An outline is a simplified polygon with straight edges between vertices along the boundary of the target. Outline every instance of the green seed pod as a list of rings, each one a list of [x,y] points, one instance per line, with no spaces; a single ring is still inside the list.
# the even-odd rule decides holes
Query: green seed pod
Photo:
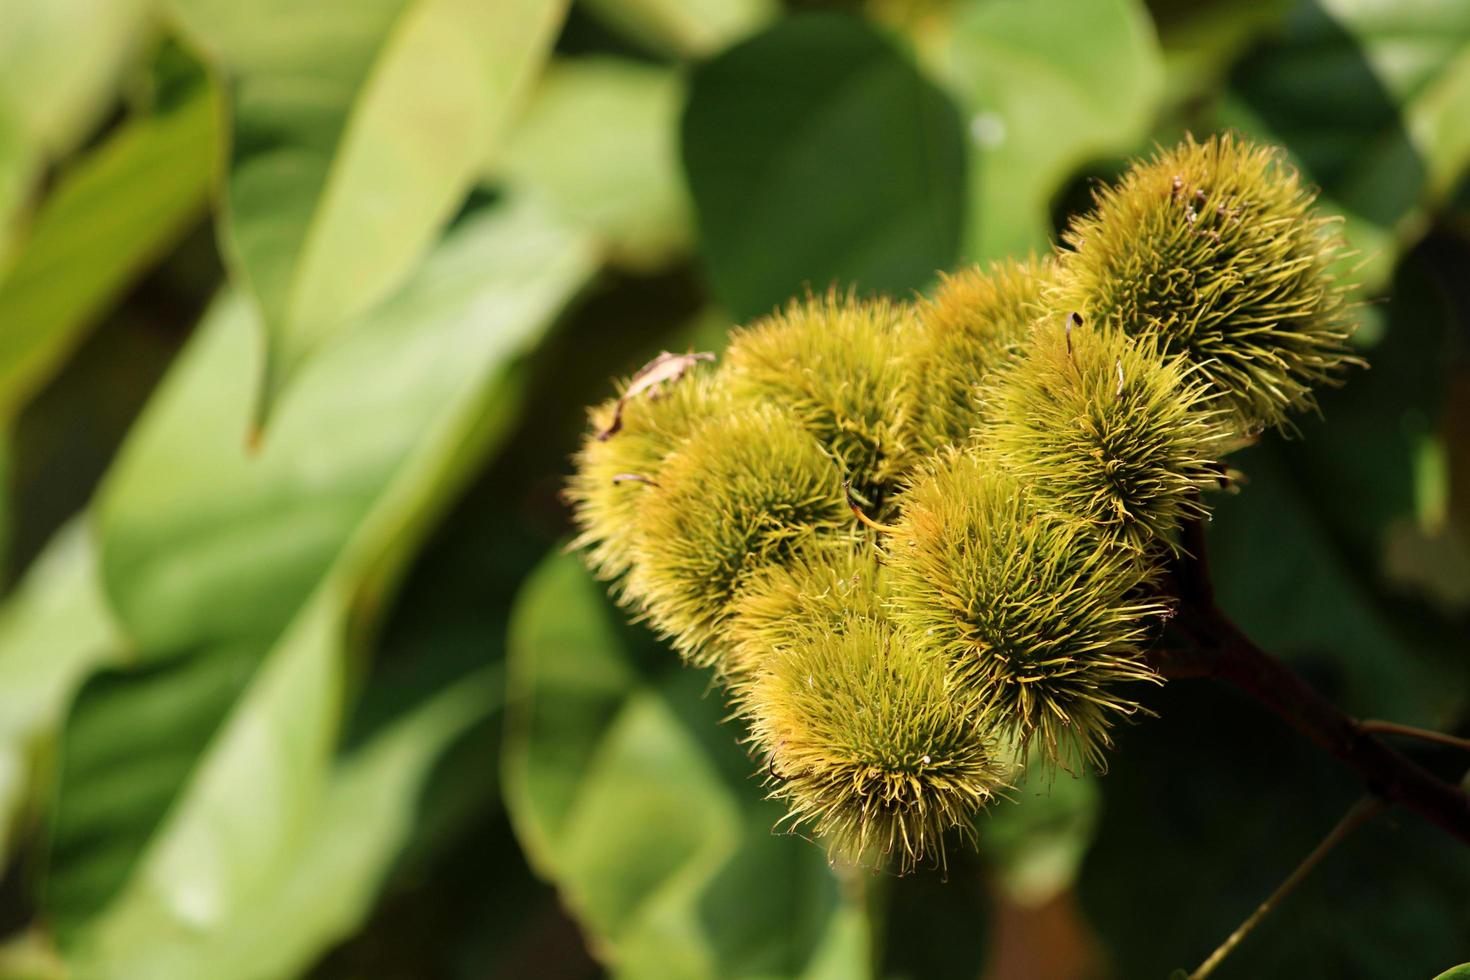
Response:
[[[903,358],[911,444],[923,454],[965,445],[979,423],[981,386],[1018,357],[1031,322],[1040,315],[1042,291],[1054,272],[1053,262],[1033,260],[1025,263],[1003,262],[984,269],[974,266],[944,278],[934,296],[917,304],[913,339],[906,344]]]
[[[899,358],[910,324],[911,308],[885,300],[864,301],[832,292],[823,297],[792,302],[786,309],[735,333],[726,356],[732,393],[738,398],[773,402],[790,409],[840,463],[855,492],[878,514],[911,459],[903,440],[902,370]]]
[[[944,861],[946,833],[973,838],[973,817],[1004,784],[1005,769],[995,756],[995,738],[979,697],[955,679],[942,658],[917,648],[888,622],[857,617],[840,632],[817,628],[806,630],[768,663],[750,687],[746,712],[751,720],[751,739],[767,759],[773,796],[786,800],[792,829],[809,828],[825,843],[834,859],[879,868],[894,860],[902,873],[924,860]]]
[[[765,568],[791,561],[822,540],[854,535],[855,524],[843,498],[839,468],[812,436],[788,413],[766,405],[754,405],[705,421],[664,461],[657,486],[649,488],[637,518],[633,566],[627,586],[655,628],[694,663],[718,666],[723,645],[718,640],[728,617],[728,606],[745,582]]]
[[[683,377],[663,385],[661,391],[607,401],[589,411],[592,429],[575,458],[575,470],[566,491],[580,533],[572,545],[587,549],[588,564],[599,577],[610,580],[619,578],[630,569],[637,530],[637,517],[654,486],[659,484],[663,462],[697,425],[728,411],[728,398],[715,371],[697,367]],[[615,418],[621,424],[613,431]],[[628,383],[619,386],[626,393]]]
[[[882,568],[875,548],[865,540],[855,547],[850,542],[839,542],[833,547],[815,548],[790,564],[768,567],[753,577],[732,603],[726,635],[728,651],[725,665],[736,692],[758,673],[771,656],[777,656],[811,631],[842,632],[854,620],[875,622],[886,619]]]
[[[1223,451],[1227,431],[1220,413],[1206,407],[1207,394],[1202,383],[1189,381],[1186,363],[1157,353],[1151,340],[1132,341],[1125,334],[1042,320],[1035,326],[1026,357],[994,384],[987,395],[995,420],[987,430],[986,444],[1007,471],[1027,485],[1037,506],[1086,520],[1104,539],[1139,553],[1169,539],[1182,520],[1205,515],[1200,493],[1218,485],[1219,472],[1212,463]]]
[[[904,493],[902,516],[888,546],[894,619],[933,648],[942,651],[985,701],[989,713],[1007,721],[1022,750],[1036,739],[1050,759],[1071,770],[1080,761],[1102,768],[1112,722],[1138,707],[1120,688],[1123,681],[1156,679],[1140,659],[1139,647],[1166,610],[1161,603],[1142,596],[1150,574],[1145,565],[1121,549],[1103,546],[1084,521],[1037,509],[1019,481],[976,450],[944,455]]]
[[[1135,165],[1117,186],[1099,191],[1094,211],[1075,220],[1064,238],[1076,251],[1066,255],[1049,305],[1061,311],[1079,311],[1087,321],[1158,338],[1169,352],[1185,355],[1246,432],[1284,422],[1288,413],[1313,406],[1312,388],[1335,380],[1344,366],[1358,361],[1348,351],[1347,290],[1330,269],[1346,245],[1331,220],[1313,209],[1315,196],[1277,150],[1227,135],[1196,142],[1192,137],[1146,163]]]

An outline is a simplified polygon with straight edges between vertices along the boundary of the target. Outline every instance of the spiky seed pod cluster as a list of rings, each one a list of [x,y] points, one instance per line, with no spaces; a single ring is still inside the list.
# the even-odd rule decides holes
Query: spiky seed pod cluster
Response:
[[[923,455],[967,444],[978,422],[981,396],[997,373],[1018,358],[1025,344],[1030,324],[1040,315],[1042,294],[1055,269],[1050,259],[997,263],[986,269],[971,267],[943,278],[933,296],[916,303],[915,328],[903,351],[911,443]]]
[[[1085,318],[1130,334],[1155,336],[1169,352],[1186,355],[1214,395],[1235,414],[1238,426],[1245,432],[1284,423],[1288,414],[1312,406],[1312,388],[1335,381],[1344,366],[1355,361],[1348,349],[1347,288],[1332,271],[1345,249],[1335,223],[1314,210],[1315,193],[1284,160],[1282,151],[1225,134],[1199,142],[1192,138],[1129,170],[1116,186],[1099,190],[1093,211],[1074,220],[1064,237],[1075,251],[1065,255],[1050,303],[1059,311],[1079,310]]]
[[[1085,520],[1102,538],[1138,553],[1168,542],[1182,521],[1205,515],[1201,494],[1219,484],[1217,460],[1223,452],[1226,431],[1220,412],[1209,408],[1205,385],[1190,378],[1187,364],[1177,357],[1159,355],[1152,340],[1099,329],[1069,317],[1037,321],[1025,357],[988,388],[991,421],[985,443],[1005,469],[1026,484],[1039,507]]]
[[[1038,508],[1024,485],[981,449],[944,454],[906,494],[903,515],[888,544],[894,620],[941,651],[985,699],[988,711],[1003,720],[1023,750],[1035,738],[1050,758],[1069,768],[1081,762],[1101,766],[1113,721],[1136,711],[1136,703],[1119,688],[1123,682],[1155,679],[1141,660],[1140,647],[1168,606],[1146,594],[1151,570],[1124,549],[1104,547],[1087,523]]]
[[[879,865],[891,854],[902,872],[929,858],[943,864],[945,833],[973,834],[973,817],[1004,782],[1004,771],[996,757],[992,719],[974,690],[959,683],[943,658],[931,655],[886,619],[851,620],[841,631],[812,628],[800,631],[778,656],[771,657],[750,690],[752,740],[766,751],[775,794],[789,802],[788,820],[796,827],[810,826],[837,858],[865,866]]]
[[[746,403],[732,413],[706,418],[663,462],[654,492],[647,495],[639,514],[628,589],[656,629],[695,664],[717,665],[729,606],[747,580],[763,569],[793,561],[825,538],[851,533],[853,522],[841,490],[842,474],[836,463],[792,415],[769,405]]]
[[[1180,522],[1204,515],[1203,493],[1216,485],[1217,461],[1244,433],[1309,404],[1311,386],[1332,380],[1347,362],[1344,291],[1330,273],[1340,245],[1280,156],[1227,137],[1183,145],[1135,168],[1067,233],[1073,250],[1051,260],[966,271],[946,279],[933,298],[908,305],[835,294],[803,300],[739,333],[719,369],[702,363],[709,355],[661,355],[626,383],[618,399],[597,408],[569,490],[591,566],[690,661],[715,667],[792,827],[812,829],[842,860],[907,867],[943,855],[945,835],[970,836],[973,816],[1009,779],[1004,767],[1036,747],[1047,765],[1102,767],[1114,725],[1136,711],[1137,682],[1154,681],[1142,653],[1169,606],[1160,572]]]
[[[879,513],[909,463],[910,451],[906,444],[901,355],[911,328],[909,307],[886,300],[863,301],[834,292],[801,300],[733,335],[725,360],[732,395],[738,399],[775,402],[788,408],[837,460],[854,491]]]

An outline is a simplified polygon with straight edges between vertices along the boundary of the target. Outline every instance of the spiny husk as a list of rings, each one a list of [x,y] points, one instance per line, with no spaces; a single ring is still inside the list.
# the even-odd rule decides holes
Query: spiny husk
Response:
[[[566,491],[580,533],[572,546],[586,551],[588,564],[599,577],[613,581],[630,569],[637,531],[637,518],[654,485],[660,481],[663,463],[696,426],[729,410],[729,396],[714,369],[696,364],[686,376],[663,386],[657,394],[648,393],[626,400],[620,429],[606,440],[597,436],[609,430],[619,402],[613,398],[589,410],[590,430],[574,460],[575,468]],[[619,384],[620,393],[627,390],[627,380]]]
[[[842,476],[837,465],[791,414],[767,405],[748,405],[700,424],[664,461],[657,487],[651,487],[639,512],[628,589],[655,628],[689,659],[701,665],[718,665],[722,644],[717,642],[727,620],[729,603],[749,578],[769,566],[793,561],[819,540],[855,534],[854,523],[842,493]]]
[[[1071,311],[1134,335],[1155,335],[1169,352],[1185,354],[1219,400],[1235,414],[1238,428],[1246,432],[1283,423],[1290,412],[1313,406],[1312,388],[1336,381],[1345,365],[1357,362],[1348,349],[1347,290],[1331,268],[1346,252],[1335,222],[1314,210],[1315,193],[1284,160],[1281,151],[1226,134],[1199,142],[1192,138],[1131,169],[1117,185],[1097,192],[1094,211],[1075,220],[1064,237],[1075,251],[1065,255],[1049,304],[1061,313]]]
[[[1027,485],[1037,506],[1084,520],[1107,541],[1141,554],[1157,542],[1168,542],[1181,521],[1205,515],[1201,492],[1218,486],[1219,472],[1213,461],[1223,453],[1229,431],[1223,413],[1209,408],[1205,385],[1189,379],[1188,366],[1175,357],[1160,354],[1150,338],[1131,339],[1121,332],[1097,330],[1085,324],[1070,330],[1057,318],[1036,323],[1024,358],[994,383],[985,396],[993,408],[994,422],[986,431],[985,443],[1006,470]]]
[[[811,631],[840,632],[857,619],[872,622],[885,620],[883,570],[873,545],[865,540],[856,543],[839,541],[829,546],[813,548],[791,563],[767,567],[752,577],[731,604],[727,631],[726,680],[738,694],[773,656],[777,656]]]
[[[1144,595],[1150,568],[1122,549],[1104,545],[1086,522],[1037,508],[1021,483],[978,450],[945,454],[903,494],[902,516],[889,542],[893,618],[946,657],[983,699],[988,715],[1005,720],[1022,749],[1037,740],[1049,758],[1070,770],[1085,762],[1102,769],[1113,721],[1138,709],[1122,682],[1156,678],[1140,659],[1139,648],[1167,608]]]
[[[790,303],[787,308],[735,333],[726,356],[732,394],[739,399],[774,402],[790,409],[840,463],[855,492],[878,514],[912,457],[902,438],[905,430],[900,354],[911,326],[911,308],[885,299],[862,301],[836,291]]]
[[[934,296],[917,303],[913,338],[905,345],[903,359],[911,445],[925,455],[966,444],[979,423],[984,384],[1020,356],[1031,322],[1041,314],[1042,291],[1054,271],[1050,259],[1024,262],[1006,261],[983,268],[976,265],[944,277]]]
[[[973,838],[973,817],[1004,784],[1005,768],[996,758],[993,728],[980,697],[954,677],[943,658],[916,646],[889,621],[858,617],[839,631],[817,628],[800,631],[777,656],[770,657],[745,696],[753,743],[767,760],[772,794],[788,803],[786,820],[793,829],[809,828],[826,845],[833,859],[877,869],[893,862],[902,873],[927,860],[943,865],[947,833]]]

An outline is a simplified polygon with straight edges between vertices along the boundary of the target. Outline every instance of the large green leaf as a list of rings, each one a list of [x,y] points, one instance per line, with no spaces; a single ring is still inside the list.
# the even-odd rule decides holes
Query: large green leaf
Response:
[[[11,418],[37,386],[43,383],[107,305],[203,214],[217,155],[217,105],[209,90],[203,90],[166,112],[133,120],[71,167],[42,206],[29,236],[8,268],[0,264],[0,421]]]
[[[1470,143],[1463,120],[1470,111],[1470,5],[1423,0],[1386,4],[1372,0],[1302,0],[1294,9],[1282,32],[1254,49],[1238,65],[1220,111],[1224,121],[1284,144],[1312,180],[1324,187],[1328,205],[1346,216],[1345,230],[1366,261],[1357,276],[1375,290],[1387,282],[1398,252],[1425,232],[1430,208],[1447,196],[1470,161]]]
[[[297,975],[327,944],[350,931],[369,908],[380,881],[409,830],[420,785],[447,742],[496,705],[495,691],[483,675],[461,682],[335,765],[331,760],[342,677],[340,597],[332,598],[331,582],[282,641],[201,761],[200,773],[169,818],[129,886],[112,907],[79,937],[71,958],[80,974],[101,978],[247,978]]]
[[[103,662],[118,659],[124,647],[102,593],[95,546],[90,528],[80,519],[66,526],[31,567],[23,581],[0,609],[0,868],[5,864],[12,822],[26,799],[34,753],[60,722],[62,713],[84,676]]]
[[[946,43],[935,52],[935,68],[964,108],[971,145],[965,248],[967,258],[980,261],[1048,249],[1051,236],[1051,198],[1072,172],[1092,158],[1134,148],[1150,129],[1163,91],[1162,59],[1148,14],[1139,0],[1060,0],[1044,4],[1018,0],[992,0],[960,4]]]
[[[286,380],[323,341],[400,285],[458,205],[497,143],[552,42],[566,0],[324,0],[304,6],[292,0],[171,0],[182,23],[225,74],[233,118],[231,157],[225,197],[224,252],[260,310],[268,341],[261,410],[273,407]]]
[[[68,725],[47,902],[51,920],[69,936],[86,934],[94,911],[164,901],[185,919],[191,913],[174,898],[205,888],[214,903],[238,898],[244,848],[284,848],[301,828],[290,823],[292,806],[308,811],[335,742],[345,651],[374,622],[397,570],[515,409],[515,388],[504,381],[506,364],[535,340],[593,271],[593,247],[528,204],[507,203],[468,218],[435,250],[412,281],[309,367],[282,406],[275,437],[259,455],[249,455],[241,439],[258,352],[256,319],[242,299],[229,295],[215,307],[136,428],[101,493],[99,512],[105,582],[123,624],[136,643],[142,669],[102,678],[83,693]],[[216,808],[233,813],[236,787],[271,779],[280,813],[257,828],[204,818]],[[196,834],[220,868],[191,871]]]
[[[701,246],[717,296],[739,320],[764,313],[809,286],[819,292],[831,285],[903,293],[922,287],[956,258],[964,207],[964,144],[957,110],[888,40],[857,19],[833,15],[793,16],[694,70],[683,126],[683,156],[701,232]]]
[[[117,79],[140,39],[150,7],[149,0],[9,0],[0,6],[0,263],[4,262],[11,235],[10,219],[22,208],[45,167],[78,145],[107,108]]]
[[[778,13],[778,4],[773,0],[585,0],[586,4],[607,22],[637,41],[661,53],[694,57],[710,54],[760,27]]]
[[[690,246],[692,218],[678,158],[678,120],[684,97],[683,79],[671,69],[623,59],[601,57],[559,60],[549,67],[509,142],[497,177],[524,193],[541,199],[569,221],[589,228],[603,241],[614,261],[641,269],[656,268]]]
[[[751,976],[857,977],[868,973],[866,928],[859,904],[844,895],[818,848],[798,838],[770,833],[781,809],[762,799],[748,759],[736,748],[729,727],[719,725],[723,707],[699,673],[679,667],[673,654],[619,625],[620,617],[575,557],[551,556],[523,588],[512,627],[504,793],[511,817],[534,868],[553,881],[590,936],[594,949],[620,976],[681,978]]]
[[[110,595],[145,659],[214,642],[274,639],[332,565],[346,561],[358,576],[381,567],[381,551],[427,501],[453,490],[438,477],[474,459],[456,451],[478,414],[485,387],[507,361],[526,350],[592,271],[593,250],[586,238],[551,221],[537,208],[523,203],[504,205],[468,220],[441,245],[410,284],[354,326],[348,338],[310,365],[284,404],[271,440],[256,454],[243,444],[253,369],[259,362],[255,316],[237,295],[221,301],[136,428],[106,483],[99,508],[104,571]]]
[[[1164,978],[1176,967],[1201,963],[1307,855],[1364,791],[1357,777],[1259,706],[1208,680],[1170,682],[1164,689],[1144,692],[1145,705],[1159,714],[1120,728],[1108,775],[1097,783],[1104,797],[1097,837],[1084,865],[1079,895],[1119,977]],[[1470,957],[1470,855],[1462,844],[1412,815],[1393,811],[1360,828],[1338,847],[1235,949],[1212,978],[1426,978],[1445,965]],[[1281,540],[1278,555],[1292,545]]]

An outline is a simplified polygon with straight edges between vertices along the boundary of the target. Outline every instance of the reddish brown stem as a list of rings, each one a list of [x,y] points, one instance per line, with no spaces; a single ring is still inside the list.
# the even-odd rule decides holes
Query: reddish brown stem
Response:
[[[1255,645],[1214,603],[1204,566],[1202,537],[1196,534],[1189,538],[1190,555],[1180,562],[1173,577],[1181,606],[1171,631],[1183,641],[1151,655],[1152,666],[1167,678],[1206,676],[1229,682],[1271,710],[1297,730],[1357,771],[1372,794],[1417,812],[1452,835],[1470,845],[1470,797],[1458,787],[1438,777],[1384,743],[1300,679],[1290,668]]]

